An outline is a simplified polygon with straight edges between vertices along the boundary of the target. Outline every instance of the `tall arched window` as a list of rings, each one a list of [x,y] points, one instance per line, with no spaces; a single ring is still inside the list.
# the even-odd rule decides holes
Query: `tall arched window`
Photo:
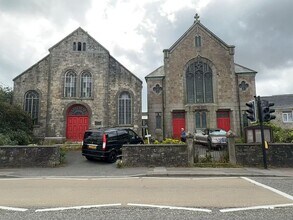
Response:
[[[69,71],[65,73],[64,86],[64,97],[76,97],[76,75],[73,71]]]
[[[80,42],[78,42],[78,49],[77,47],[78,51],[80,51],[82,50],[82,43]]]
[[[213,93],[212,70],[208,64],[201,61],[197,61],[189,65],[186,71],[186,85],[187,99],[187,103],[212,103],[213,101]]]
[[[84,72],[81,77],[81,97],[88,98],[92,96],[92,77],[90,73],[88,72]]]
[[[30,114],[32,118],[33,122],[33,124],[37,124],[38,123],[39,109],[39,94],[35,91],[28,91],[25,95],[25,103],[24,110]]]
[[[118,111],[118,124],[121,125],[127,125],[131,124],[132,120],[132,102],[130,94],[128,92],[124,92],[120,94],[118,102],[119,102]]]

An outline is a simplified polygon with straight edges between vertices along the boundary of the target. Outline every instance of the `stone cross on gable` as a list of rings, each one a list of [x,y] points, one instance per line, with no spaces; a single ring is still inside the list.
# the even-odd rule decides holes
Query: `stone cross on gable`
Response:
[[[199,22],[200,22],[199,17],[200,17],[197,12],[194,17],[195,20],[194,23]]]

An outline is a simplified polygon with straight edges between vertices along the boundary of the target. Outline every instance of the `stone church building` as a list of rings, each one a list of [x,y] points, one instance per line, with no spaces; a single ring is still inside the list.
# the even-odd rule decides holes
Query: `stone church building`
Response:
[[[100,44],[86,32],[81,28],[79,28],[49,49],[49,54],[37,63],[19,75],[14,80],[14,103],[21,106],[32,116],[34,123],[34,132],[37,137],[48,139],[53,139],[77,141],[81,141],[85,130],[91,128],[114,126],[130,127],[140,133],[141,119],[141,101],[142,81],[110,55],[109,51]]]
[[[147,84],[148,106],[148,126],[150,134],[157,139],[160,139],[168,137],[179,138],[181,127],[193,134],[196,130],[200,130],[206,128],[221,128],[227,131],[230,130],[241,136],[242,128],[248,123],[244,112],[247,108],[245,103],[252,99],[256,93],[255,82],[256,71],[250,69],[235,63],[234,60],[235,46],[229,45],[218,37],[200,22],[198,15],[196,15],[193,25],[168,49],[163,50],[164,58],[164,65],[158,68],[145,77]]]

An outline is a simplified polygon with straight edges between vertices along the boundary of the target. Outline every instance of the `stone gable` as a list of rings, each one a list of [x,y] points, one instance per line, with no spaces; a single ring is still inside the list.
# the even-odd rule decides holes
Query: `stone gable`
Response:
[[[169,49],[164,50],[164,77],[161,78],[163,97],[155,98],[152,90],[157,83],[159,83],[158,79],[153,72],[146,77],[148,86],[148,99],[149,129],[153,132],[156,121],[154,112],[162,109],[163,113],[163,132],[165,137],[176,137],[175,131],[181,126],[185,127],[187,131],[193,133],[198,129],[203,127],[216,127],[223,126],[220,117],[225,117],[226,129],[230,129],[240,135],[242,119],[240,116],[245,110],[245,103],[253,97],[255,93],[255,71],[251,71],[244,74],[235,73],[234,53],[235,47],[227,44],[219,38],[198,21],[196,21]],[[211,81],[206,81],[211,83],[211,88],[206,84],[191,84],[195,86],[192,90],[187,91],[187,84],[190,83],[187,79],[187,72],[192,65],[199,62],[207,66],[211,71]],[[201,87],[205,97],[209,92],[212,96],[212,101],[193,101],[192,103],[188,100],[187,93],[200,94]],[[239,85],[242,81],[249,85],[245,91],[239,90],[241,86]],[[176,119],[178,114],[184,117],[181,121]],[[199,83],[204,82],[194,78],[194,83]]]
[[[25,102],[24,95],[30,90],[36,91],[39,95],[39,118],[34,130],[35,134],[41,137],[56,137],[66,139],[68,128],[68,112],[71,107],[75,105],[83,106],[88,111],[88,128],[97,127],[110,127],[119,126],[117,117],[119,92],[126,90],[131,94],[132,118],[131,124],[127,124],[128,127],[135,127],[139,133],[141,124],[141,96],[142,82],[132,73],[112,57],[106,49],[82,29],[78,29],[50,48],[48,56],[14,79],[14,92],[16,96],[13,103],[24,106]],[[75,96],[65,97],[65,85],[72,85],[67,83],[65,77],[68,72],[75,74]],[[91,77],[91,97],[81,97],[82,84],[82,78],[84,73],[89,73]]]

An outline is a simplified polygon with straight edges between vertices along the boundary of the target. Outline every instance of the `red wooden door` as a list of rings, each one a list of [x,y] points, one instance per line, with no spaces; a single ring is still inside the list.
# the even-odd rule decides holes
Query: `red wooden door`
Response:
[[[84,133],[88,128],[89,120],[87,111],[85,107],[80,105],[74,105],[74,106],[70,108],[67,114],[67,118],[66,135],[67,140],[76,141],[82,141]]]
[[[180,139],[181,133],[181,128],[184,128],[185,130],[185,112],[174,112],[173,115],[173,123],[172,121],[173,127],[173,138],[178,139]]]
[[[218,111],[217,114],[217,127],[222,129],[226,131],[229,131],[230,129],[230,115],[229,111]]]

